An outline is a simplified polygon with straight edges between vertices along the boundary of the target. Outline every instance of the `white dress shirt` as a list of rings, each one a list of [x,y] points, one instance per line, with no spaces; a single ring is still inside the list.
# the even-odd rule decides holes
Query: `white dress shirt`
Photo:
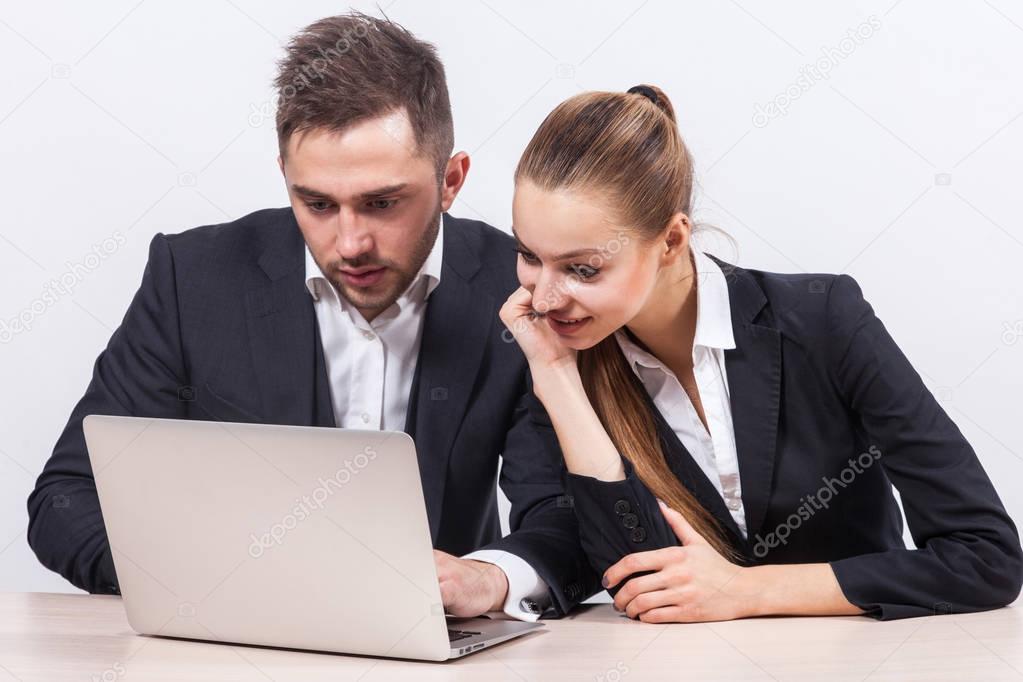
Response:
[[[419,351],[427,299],[440,282],[443,246],[443,220],[435,244],[417,275],[395,303],[368,322],[354,305],[345,299],[323,274],[306,245],[306,285],[312,296],[325,359],[336,426],[346,428],[399,431],[404,429],[410,392]]]
[[[323,274],[307,246],[305,262],[306,285],[313,299],[329,382],[332,406],[337,427],[399,431],[405,428],[408,403],[420,347],[427,300],[440,281],[443,258],[443,215],[436,240],[425,262],[405,292],[388,308],[368,323],[358,310],[342,296]],[[530,565],[518,556],[499,550],[482,550],[464,557],[498,565],[508,577],[509,588],[504,610],[505,615],[524,620],[537,620],[538,614],[524,608],[523,602],[533,601],[543,606],[549,600],[547,586]]]
[[[616,339],[628,362],[641,381],[660,413],[721,496],[744,537],[747,533],[723,350],[735,348],[732,328],[727,282],[719,266],[702,252],[691,248],[696,275],[697,318],[693,351],[694,374],[708,426],[704,426],[695,407],[676,376],[666,365],[634,343],[622,329],[615,333]]]

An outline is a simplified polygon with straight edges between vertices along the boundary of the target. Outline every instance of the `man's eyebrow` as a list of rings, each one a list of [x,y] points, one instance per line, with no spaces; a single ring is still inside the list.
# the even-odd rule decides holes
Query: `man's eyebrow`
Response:
[[[408,183],[400,183],[386,186],[361,193],[360,197],[364,199],[369,199],[377,197],[385,196],[397,193],[405,189],[408,185]]]
[[[407,187],[407,183],[401,183],[368,190],[360,194],[359,198],[364,200],[393,194],[401,191]],[[310,197],[325,199],[333,199],[329,194],[298,184],[292,184],[292,190],[297,193]]]
[[[293,183],[291,187],[294,192],[312,197],[330,199],[331,197],[327,194],[305,186]]]
[[[585,248],[583,249],[578,249],[567,252],[554,257],[552,261],[559,261],[572,259],[580,256],[589,255],[595,253],[600,253],[600,249],[594,248]],[[511,227],[512,234],[519,246],[532,253],[532,250],[525,246],[516,233],[514,226]]]

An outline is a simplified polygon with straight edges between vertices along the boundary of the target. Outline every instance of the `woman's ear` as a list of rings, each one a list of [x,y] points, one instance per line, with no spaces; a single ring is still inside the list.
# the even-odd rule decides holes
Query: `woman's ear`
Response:
[[[691,231],[691,222],[686,214],[680,212],[673,215],[664,231],[662,260],[664,264],[669,264],[681,257],[687,256],[689,248],[689,242]]]

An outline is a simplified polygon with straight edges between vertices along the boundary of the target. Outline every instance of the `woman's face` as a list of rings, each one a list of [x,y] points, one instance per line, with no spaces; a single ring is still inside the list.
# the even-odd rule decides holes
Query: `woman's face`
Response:
[[[546,191],[525,180],[517,184],[513,204],[513,232],[518,243],[517,275],[522,286],[533,294],[533,308],[546,316],[546,321],[566,346],[578,350],[590,348],[632,320],[646,305],[655,287],[662,259],[657,239],[652,242],[639,238],[635,230],[616,224],[612,211],[593,197],[580,193],[565,191]]]

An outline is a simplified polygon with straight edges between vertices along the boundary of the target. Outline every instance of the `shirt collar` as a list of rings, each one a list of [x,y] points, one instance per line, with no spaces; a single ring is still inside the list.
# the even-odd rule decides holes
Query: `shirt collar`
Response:
[[[434,243],[425,261],[409,286],[396,302],[399,307],[403,307],[420,287],[421,280],[426,279],[425,300],[440,283],[443,258],[444,230],[444,218],[443,213],[440,217],[438,232]],[[306,287],[314,301],[318,301],[322,291],[333,290],[343,305],[347,303],[337,294],[336,290],[323,274],[306,243],[305,248],[305,277]]]
[[[694,341],[694,347],[701,346],[711,349],[734,349],[735,345],[731,321],[730,299],[726,279],[719,266],[705,254],[695,248],[691,248],[696,279],[697,295],[697,317]],[[614,335],[630,366],[638,365],[653,368],[663,368],[663,363],[632,341],[624,329],[619,329]]]
[[[736,347],[733,334],[729,293],[726,279],[720,267],[702,251],[691,249],[694,259],[697,289],[697,320],[694,344],[716,349],[732,349]]]

